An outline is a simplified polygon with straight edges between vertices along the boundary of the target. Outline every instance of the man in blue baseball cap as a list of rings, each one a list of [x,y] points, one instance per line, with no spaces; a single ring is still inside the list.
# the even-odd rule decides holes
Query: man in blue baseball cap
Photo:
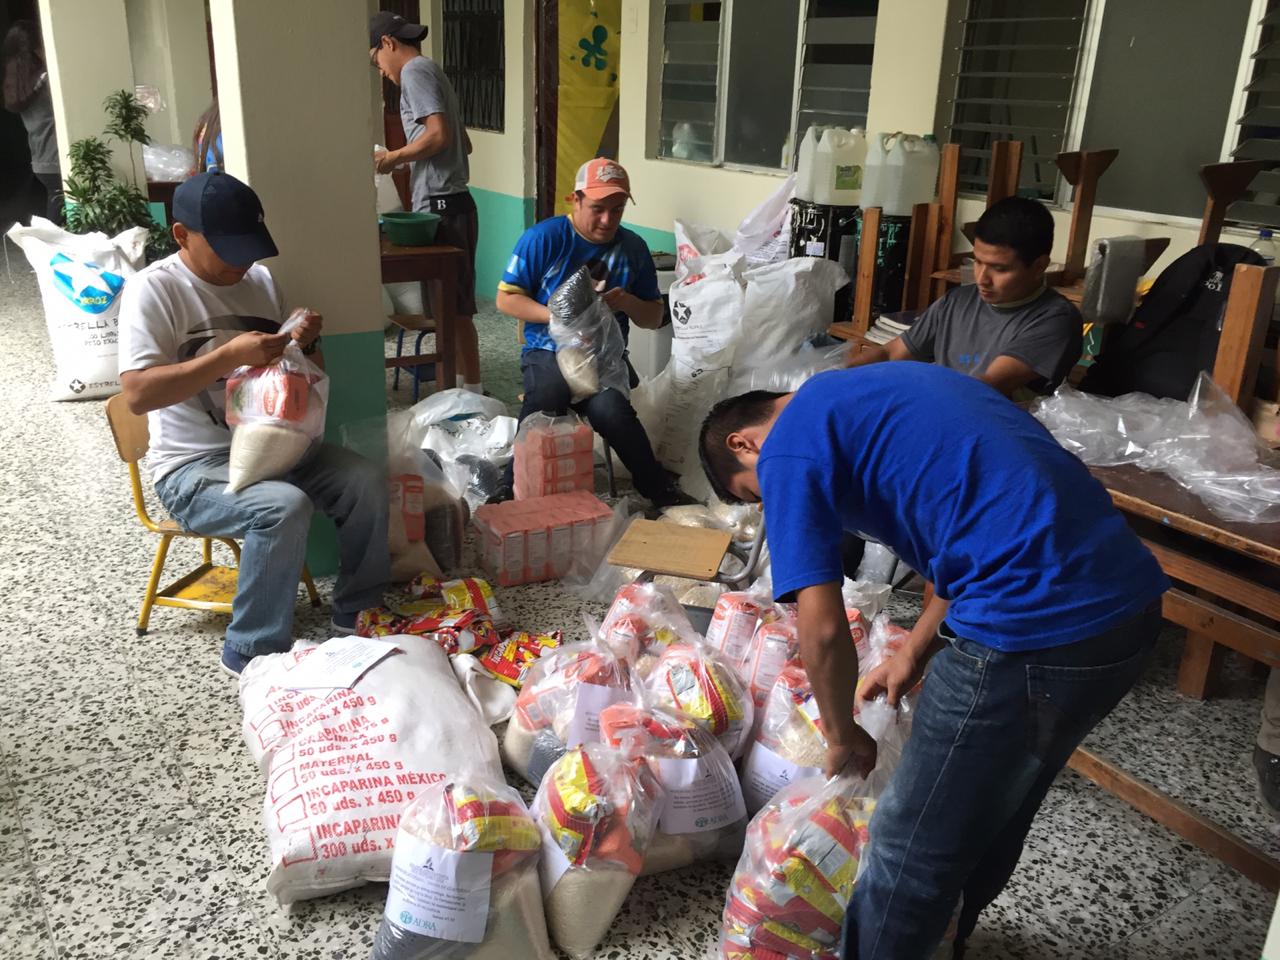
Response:
[[[283,479],[257,482],[231,496],[226,492],[231,434],[225,418],[225,378],[238,367],[268,365],[279,358],[291,338],[320,366],[321,316],[313,314],[286,334],[278,331],[288,311],[268,269],[256,261],[277,255],[258,197],[250,187],[225,172],[209,172],[192,177],[175,190],[173,235],[180,250],[128,279],[121,299],[119,352],[122,392],[131,411],[148,415],[150,442],[147,460],[160,501],[185,528],[208,535],[243,538],[237,593],[221,656],[222,668],[236,677],[253,656],[287,650],[292,640],[293,615],[312,511],[317,506],[337,524],[341,566],[333,597],[333,632],[352,633],[357,612],[380,604],[389,574],[387,481],[374,464],[340,447],[323,444]]]

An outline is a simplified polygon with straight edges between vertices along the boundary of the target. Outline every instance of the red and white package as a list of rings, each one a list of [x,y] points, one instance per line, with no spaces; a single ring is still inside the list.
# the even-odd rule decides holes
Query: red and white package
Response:
[[[500,637],[493,623],[487,615],[474,608],[458,612],[447,612],[442,615],[426,614],[405,619],[400,625],[401,633],[433,639],[448,654],[470,653],[478,649],[498,642]]]
[[[737,668],[747,657],[752,639],[765,607],[756,595],[744,592],[725,592],[717,601],[706,635],[707,644],[722,655]]]
[[[558,417],[535,412],[521,424],[513,446],[513,487],[515,499],[521,500],[580,490],[590,491],[594,490],[594,435],[590,427],[574,414]]]
[[[618,592],[600,628],[599,634],[601,642],[642,676],[646,675],[663,652],[674,643],[697,644],[700,639],[670,587],[650,582],[636,582],[624,585]]]
[[[530,666],[545,654],[561,645],[563,636],[559,630],[548,634],[536,634],[523,631],[508,631],[502,635],[502,639],[481,655],[480,662],[494,677],[509,685],[519,689],[524,683]]]
[[[611,523],[613,514],[609,507],[589,492],[581,491],[480,506],[475,512],[474,521],[480,537],[481,559],[491,578],[500,585],[509,586],[558,578],[567,572],[575,554],[593,547],[597,527]]]
[[[496,739],[458,685],[444,651],[415,637],[403,637],[399,651],[374,664],[350,689],[289,689],[291,676],[318,648],[301,646],[289,652],[255,658],[242,673],[239,695],[244,715],[241,733],[267,781],[263,815],[272,860],[266,886],[282,905],[389,878],[396,830],[405,807],[429,785],[465,769],[502,779]]]
[[[732,667],[719,655],[705,647],[680,643],[671,645],[659,658],[644,681],[647,701],[665,709],[683,712],[719,739],[732,759],[738,759],[749,744],[753,721],[753,707],[749,692]]]
[[[750,656],[745,672],[754,705],[756,709],[758,723],[770,691],[783,668],[790,662],[799,662],[797,624],[789,618],[760,623],[752,640]]]

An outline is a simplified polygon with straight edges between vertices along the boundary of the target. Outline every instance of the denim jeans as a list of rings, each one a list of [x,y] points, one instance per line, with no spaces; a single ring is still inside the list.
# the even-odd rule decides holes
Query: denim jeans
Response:
[[[1029,827],[1055,776],[1087,733],[1118,703],[1140,675],[1162,624],[1158,600],[1135,618],[1102,634],[1060,647],[1009,654],[941,630],[948,643],[931,661],[903,756],[872,817],[865,867],[845,916],[843,956],[847,960],[911,960],[928,957],[937,946],[963,893],[960,938],[973,931],[979,912],[1001,892],[1018,862]]]
[[[615,389],[606,389],[585,400],[571,405],[569,387],[560,371],[554,351],[538,349],[525,352],[521,361],[525,397],[519,415],[520,422],[537,411],[562,416],[570,407],[583,416],[617,454],[630,473],[636,490],[649,499],[668,490],[673,482],[655,457],[649,439],[628,398]],[[506,483],[511,484],[513,467],[508,465]]]
[[[261,481],[232,494],[227,492],[228,452],[206,456],[183,465],[161,478],[154,487],[161,501],[184,529],[206,535],[242,538],[237,592],[225,641],[237,652],[248,657],[287,650],[291,644],[294,613],[313,507],[317,507],[336,522],[341,566],[332,600],[335,613],[351,613],[380,604],[389,578],[387,478],[374,463],[338,446],[322,443],[311,456],[281,480]]]

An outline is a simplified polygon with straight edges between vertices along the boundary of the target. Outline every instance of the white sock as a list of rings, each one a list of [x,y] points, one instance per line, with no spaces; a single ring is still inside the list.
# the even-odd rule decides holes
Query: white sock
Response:
[[[483,390],[482,383],[478,382],[473,384],[469,383],[464,383],[463,388],[468,391],[478,394],[483,394]]]

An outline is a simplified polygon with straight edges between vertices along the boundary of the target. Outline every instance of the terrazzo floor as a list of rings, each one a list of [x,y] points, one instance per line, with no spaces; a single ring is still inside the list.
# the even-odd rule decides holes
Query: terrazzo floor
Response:
[[[135,638],[133,625],[154,542],[139,529],[98,402],[52,404],[45,399],[49,356],[35,281],[12,247],[13,283],[0,275],[0,352],[9,363],[0,400],[7,468],[0,492],[0,581],[6,606],[0,658],[0,958],[308,958],[332,960],[367,957],[386,893],[379,884],[304,904],[286,916],[265,893],[266,848],[259,822],[263,784],[241,741],[235,684],[215,667],[224,620],[183,611],[157,610],[148,637]],[[1072,773],[1060,777],[1035,824],[1019,871],[971,940],[970,958],[1258,958],[1276,898]],[[1256,800],[1249,757],[1263,683],[1242,664],[1233,664],[1221,695],[1203,704],[1182,698],[1172,689],[1180,636],[1171,629],[1141,685],[1091,737],[1092,747],[1280,857],[1280,841]],[[729,865],[705,865],[638,881],[599,955],[649,960],[712,957]],[[504,590],[502,599],[518,623],[580,635],[583,603],[548,585]],[[490,306],[479,318],[488,390],[510,403],[518,391],[515,334]],[[321,638],[328,613],[299,603],[298,635]],[[906,596],[893,604],[895,618],[908,623],[918,605]],[[408,400],[403,385],[393,404]]]

